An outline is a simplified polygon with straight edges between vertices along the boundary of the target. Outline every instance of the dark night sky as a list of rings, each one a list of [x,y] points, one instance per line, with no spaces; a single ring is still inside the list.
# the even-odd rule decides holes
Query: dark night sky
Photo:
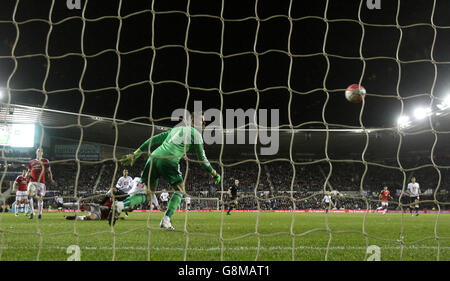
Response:
[[[129,54],[122,54],[119,81],[120,88],[139,82],[144,83],[122,90],[116,118],[150,117],[150,104],[153,97],[153,118],[169,117],[172,110],[185,106],[187,95],[185,86],[174,83],[157,83],[161,81],[174,80],[184,83],[186,72],[186,53],[183,49],[189,17],[182,13],[157,13],[165,11],[187,11],[187,1],[169,1],[155,0],[155,31],[152,35],[152,15],[150,11],[123,19],[119,45],[119,52],[129,52],[151,45],[154,37],[155,47],[178,45],[157,50],[152,76],[154,92],[149,82],[152,59],[155,53],[149,48]],[[81,90],[60,91],[64,89],[78,88],[84,63],[81,45],[83,21],[78,18],[60,22],[72,16],[81,16],[82,10],[67,10],[66,1],[56,0],[51,18],[54,23],[48,44],[49,56],[61,56],[68,53],[79,54],[51,59],[49,75],[45,85],[47,91],[57,91],[49,94],[46,107],[56,109],[79,112],[82,102]],[[84,94],[83,113],[112,117],[118,100],[118,93],[113,89],[92,92],[87,91],[115,86],[118,56],[111,50],[87,60],[87,68],[81,84]],[[325,84],[331,93],[325,114],[326,122],[359,126],[360,104],[351,104],[345,100],[343,91],[336,91],[358,82],[362,74],[363,64],[360,59],[346,59],[329,56],[330,68]],[[290,56],[280,52],[269,52],[259,56],[259,70],[257,74],[257,86],[259,90],[259,108],[280,108],[282,124],[288,124],[289,91],[287,91]],[[330,0],[326,17],[330,20],[326,48],[326,54],[358,58],[362,32],[360,23],[347,21],[331,21],[337,19],[358,20],[359,0]],[[225,20],[223,55],[252,52],[257,28],[254,0],[227,1],[224,6],[223,16]],[[229,95],[229,92],[252,88],[256,67],[256,58],[253,53],[224,58],[223,83],[223,108],[255,108],[258,95],[253,89]],[[450,29],[438,28],[433,53],[432,48],[434,33],[433,27],[421,25],[402,29],[403,35],[399,51],[399,59],[405,61],[434,59],[439,62],[450,62]],[[24,0],[19,3],[15,17],[21,34],[13,55],[45,54],[49,24],[42,22],[20,23],[30,19],[48,19],[51,1]],[[191,0],[189,10],[191,16],[187,44],[190,50],[220,52],[222,23],[219,19],[193,16],[203,14],[221,16],[221,1],[203,1]],[[34,56],[29,58],[19,58],[17,70],[11,80],[11,103],[43,105],[45,95],[36,91],[15,91],[28,88],[42,89],[47,65],[45,56]],[[392,59],[366,60],[366,67],[362,82],[369,94],[397,95],[398,63]],[[323,86],[327,65],[325,57],[320,55],[293,58],[290,86],[295,92],[306,92]],[[291,54],[300,55],[321,53],[325,36],[326,22],[316,18],[292,21]],[[188,84],[192,87],[214,89],[220,86],[221,60],[217,54],[201,54],[189,51]],[[16,0],[2,0],[0,12],[0,87],[6,87],[7,81],[13,70],[12,49],[16,35],[15,26],[11,22]],[[85,55],[92,55],[108,49],[116,49],[119,21],[116,17],[86,22],[83,47]],[[400,96],[406,98],[417,94],[430,93],[435,75],[434,65],[428,61],[413,63],[401,63]],[[366,26],[361,54],[366,58],[381,56],[395,58],[401,31],[395,27]],[[363,117],[364,127],[393,127],[400,112],[401,102],[395,98],[367,96]],[[289,20],[285,17],[276,17],[260,22],[256,48],[258,53],[274,49],[288,52]],[[321,121],[326,94],[320,89],[307,95],[293,94],[291,106],[292,121],[295,125],[310,121]],[[433,0],[402,1],[398,20],[400,25],[419,23],[431,23]],[[360,17],[363,22],[369,24],[395,25],[398,1],[382,0],[382,10],[368,10],[364,2]],[[292,2],[291,15],[293,19],[309,16],[323,17],[327,0],[301,1]],[[119,1],[91,1],[87,5],[85,17],[91,19],[107,16],[117,16]],[[258,1],[257,12],[260,20],[276,15],[288,15],[289,1],[273,1]],[[219,91],[190,89],[189,106],[196,100],[203,100],[205,109],[210,107],[221,108]],[[438,64],[434,95],[441,98],[450,89],[450,65]],[[438,0],[433,19],[435,25],[450,27],[450,1]],[[121,15],[125,16],[138,11],[151,9],[152,1],[122,1]],[[414,106],[430,104],[430,96],[404,99],[406,113]],[[263,90],[281,85],[283,89]],[[229,20],[249,18],[241,21]]]

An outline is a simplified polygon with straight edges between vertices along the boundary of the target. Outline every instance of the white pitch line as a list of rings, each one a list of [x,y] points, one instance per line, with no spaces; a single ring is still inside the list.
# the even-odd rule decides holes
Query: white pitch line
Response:
[[[329,247],[329,250],[365,250],[367,247],[357,246],[336,246],[332,247]],[[185,251],[185,247],[151,247],[150,250],[165,251]],[[268,251],[288,251],[292,250],[292,247],[282,247],[277,246],[273,247],[259,247],[259,250]],[[244,246],[240,247],[224,247],[224,250],[235,251],[241,251],[258,250],[258,247],[251,247]],[[437,250],[439,248],[436,246],[404,246],[403,248],[406,249],[418,250],[425,249]],[[219,247],[211,247],[207,248],[197,247],[192,248],[188,248],[187,250],[192,251],[218,251],[222,249]],[[293,249],[298,250],[326,250],[328,247],[302,246],[298,246]],[[113,250],[113,247],[106,247],[108,246],[101,247],[91,246],[93,247],[85,246],[81,246],[80,249],[83,250]],[[146,247],[140,247],[129,246],[125,247],[115,247],[116,250],[139,250],[146,251],[149,249]],[[14,249],[12,250],[21,249],[37,249],[40,247],[32,246],[23,247],[11,246],[2,246],[0,249]],[[66,250],[68,247],[56,246],[51,246],[49,247],[43,247],[40,249],[45,249]],[[382,247],[381,245],[380,249],[391,250],[400,250],[401,248],[400,246],[394,246]],[[441,250],[450,250],[450,247],[440,247]]]

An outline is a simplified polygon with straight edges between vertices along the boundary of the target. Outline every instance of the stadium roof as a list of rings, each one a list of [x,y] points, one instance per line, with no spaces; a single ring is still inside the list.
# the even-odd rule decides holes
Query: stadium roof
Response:
[[[421,152],[430,154],[435,140],[433,132],[422,125],[410,129],[403,134],[402,139],[396,128],[378,129],[374,128],[365,130],[352,128],[332,128],[328,130],[328,143],[326,129],[314,129],[299,127],[293,131],[287,128],[279,130],[279,153],[268,158],[289,158],[292,143],[292,158],[326,158],[325,152],[326,148],[330,158],[355,159],[361,159],[361,155],[367,143],[366,155],[371,157],[390,158],[396,157],[401,139],[400,153]],[[44,136],[61,137],[78,141],[82,135],[83,141],[132,148],[136,148],[146,139],[151,136],[153,128],[155,134],[165,131],[168,127],[149,124],[146,118],[127,121],[95,116],[22,105],[17,105],[1,103],[0,108],[0,123],[33,123],[40,124],[44,129]],[[223,157],[255,159],[255,144],[239,145],[225,144],[222,153]],[[435,155],[449,155],[450,134],[444,132],[436,134]],[[205,146],[209,159],[217,159],[221,153],[222,145],[214,144]],[[449,113],[439,115],[440,129],[450,131]],[[257,153],[260,154],[260,143],[256,148]],[[248,140],[248,129],[246,129],[246,139]],[[226,134],[233,134],[233,131],[226,131]],[[267,158],[259,154],[258,158]]]

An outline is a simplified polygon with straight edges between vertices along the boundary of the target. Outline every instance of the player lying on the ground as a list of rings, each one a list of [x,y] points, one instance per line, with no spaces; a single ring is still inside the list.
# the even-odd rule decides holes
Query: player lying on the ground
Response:
[[[22,213],[23,211],[26,215],[30,215],[28,213],[28,206],[27,186],[29,178],[29,174],[27,170],[23,170],[21,175],[18,176],[15,180],[13,186],[13,192],[16,192],[15,209],[15,216],[18,216],[19,209],[22,209]]]
[[[132,207],[139,205],[148,203],[148,197],[146,193],[145,185],[141,182],[141,178],[135,177],[130,184],[131,188],[129,192],[129,196],[125,198],[122,202],[118,203],[118,204],[122,210],[132,211]],[[159,208],[158,201],[155,194],[153,193],[151,204],[152,209],[154,207]],[[110,224],[115,222],[111,212],[108,218]]]
[[[88,215],[82,215],[66,216],[65,218],[68,220],[106,220],[110,212],[112,201],[109,199],[103,202],[103,204],[89,203],[82,203],[80,204],[76,202],[70,203],[64,203],[63,206],[67,208],[75,208],[84,211],[88,212]],[[125,219],[120,217],[119,217],[116,219]]]
[[[161,227],[169,230],[174,230],[171,222],[171,218],[180,204],[185,190],[184,181],[179,166],[179,162],[192,147],[203,168],[208,172],[216,179],[216,183],[219,183],[221,179],[220,175],[214,170],[205,155],[201,132],[204,127],[203,113],[195,113],[188,126],[175,127],[168,131],[157,135],[150,138],[146,141],[132,154],[125,155],[120,162],[125,166],[132,166],[135,162],[142,154],[147,153],[149,156],[143,170],[140,182],[149,187],[151,191],[155,191],[160,177],[166,179],[175,191],[169,201],[167,210],[160,224]],[[125,204],[124,202],[115,202],[117,211],[121,212]],[[152,145],[159,145],[159,147],[152,152],[149,151]],[[130,206],[135,203],[130,201]]]

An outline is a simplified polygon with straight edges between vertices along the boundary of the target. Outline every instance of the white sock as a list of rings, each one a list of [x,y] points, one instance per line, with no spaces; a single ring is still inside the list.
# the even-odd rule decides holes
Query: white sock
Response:
[[[16,204],[19,202],[17,201],[16,200],[15,209],[15,214],[18,214],[18,210],[20,206],[20,204]]]
[[[34,205],[33,198],[30,198],[29,200],[29,204],[31,211],[31,213],[35,214],[34,213]]]
[[[158,208],[159,206],[159,204],[155,194],[153,194],[153,201],[152,202],[155,206],[156,207]]]
[[[40,200],[38,202],[38,209],[39,215],[42,215],[43,206],[43,202],[44,201]]]
[[[116,203],[116,210],[119,214],[120,213],[123,211],[124,207],[124,203],[121,201],[120,201]]]
[[[27,213],[28,213],[28,209],[29,205],[28,202],[25,202],[24,205],[24,212]]]

